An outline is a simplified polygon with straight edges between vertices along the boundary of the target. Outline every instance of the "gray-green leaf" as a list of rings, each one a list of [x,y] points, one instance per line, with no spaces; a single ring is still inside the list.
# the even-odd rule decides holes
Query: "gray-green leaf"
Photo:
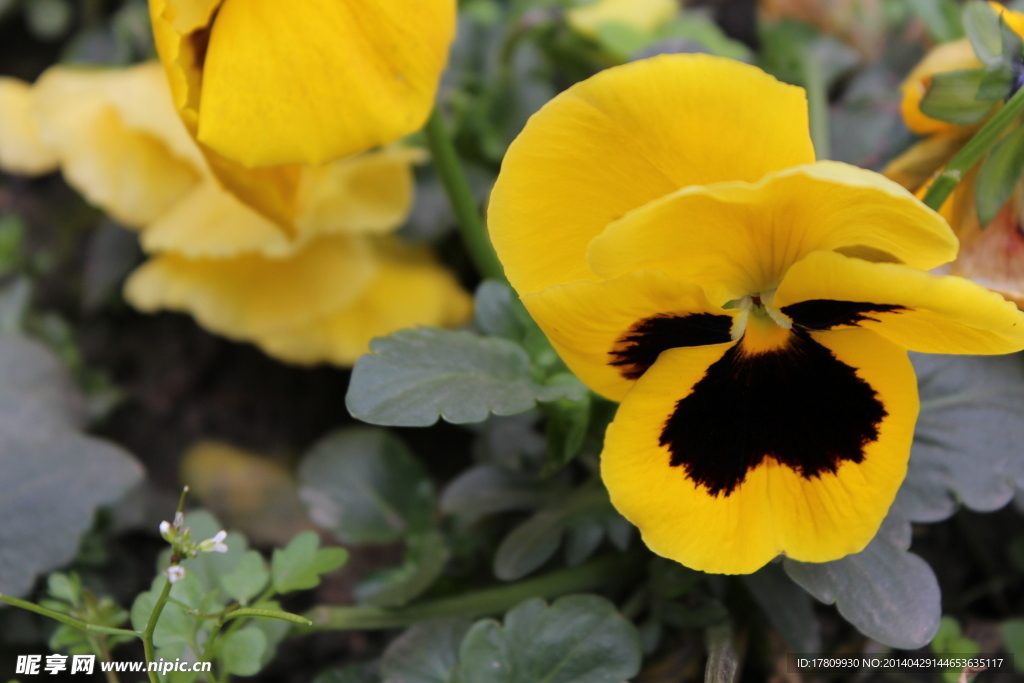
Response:
[[[934,74],[931,79],[931,83],[920,105],[921,112],[932,118],[958,125],[968,125],[979,121],[986,116],[994,104],[990,101],[978,101],[976,97],[986,76],[985,69],[959,70]]]
[[[411,627],[389,645],[382,656],[381,671],[385,683],[449,683],[457,661],[460,645],[471,624],[469,620],[462,618],[453,618],[427,621]]]
[[[241,604],[246,605],[265,588],[270,578],[270,574],[263,557],[259,552],[251,550],[243,555],[232,572],[220,577],[220,584],[227,593]]]
[[[304,459],[299,470],[300,494],[313,520],[345,543],[355,544],[376,543],[390,543],[400,540],[413,529],[430,528],[433,515],[433,491],[428,476],[420,463],[397,438],[384,429],[356,428],[337,432],[320,441]]]
[[[910,544],[910,525],[898,510],[892,510],[878,534],[863,551],[836,561],[819,564],[797,562],[787,559],[783,563],[790,577],[819,600],[828,604],[835,603],[840,614],[867,636],[887,645],[902,649],[916,649],[930,642],[937,631],[941,615],[941,594],[934,574],[928,564],[918,556],[906,551]]]
[[[458,424],[482,422],[491,414],[510,415],[528,411],[540,401],[582,397],[577,386],[545,386],[532,381],[530,357],[521,346],[505,339],[481,337],[466,331],[450,331],[432,328],[403,329],[371,343],[371,352],[356,363],[346,401],[348,409],[355,418],[374,424],[400,426],[430,426],[442,417],[449,422]]]
[[[219,658],[226,671],[234,675],[244,677],[254,675],[259,672],[264,651],[267,645],[266,637],[263,632],[256,628],[249,626],[226,636],[221,646]]]
[[[1006,135],[992,148],[981,167],[975,186],[976,196],[976,207],[980,224],[983,228],[988,226],[1010,197],[1024,173],[1024,125],[1021,125]]]
[[[339,569],[348,560],[348,552],[341,548],[333,548],[319,549],[320,540],[316,532],[306,531],[296,536],[286,548],[274,550],[271,573],[274,587],[278,593],[283,593],[314,588],[320,584],[320,575]]]
[[[621,616],[608,600],[595,595],[576,595],[561,598],[549,607],[538,598],[524,602],[506,615],[503,626],[492,620],[476,622],[462,643],[453,683],[621,683],[638,674],[643,656],[639,635],[633,624]]]

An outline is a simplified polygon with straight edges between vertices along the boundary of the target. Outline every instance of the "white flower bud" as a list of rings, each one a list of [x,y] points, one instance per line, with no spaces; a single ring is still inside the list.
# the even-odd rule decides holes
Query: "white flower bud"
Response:
[[[226,553],[228,548],[224,541],[228,533],[224,530],[220,530],[214,537],[200,542],[197,549],[201,552],[210,553]]]

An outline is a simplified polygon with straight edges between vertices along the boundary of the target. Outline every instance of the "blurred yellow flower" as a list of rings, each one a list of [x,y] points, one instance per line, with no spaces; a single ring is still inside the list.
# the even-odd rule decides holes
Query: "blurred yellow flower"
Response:
[[[1024,308],[1024,180],[990,223],[983,231],[975,206],[975,186],[980,164],[962,180],[940,210],[960,240],[961,248],[956,260],[942,267],[939,272],[963,276],[1000,293]],[[928,117],[919,108],[934,74],[982,67],[967,38],[935,46],[910,73],[901,85],[902,95],[901,110],[905,123],[913,132],[926,137],[890,163],[883,173],[921,197],[925,193],[929,181],[969,140],[982,124],[962,126]],[[1007,25],[1024,37],[1024,15],[991,3],[1002,16]]]
[[[574,8],[567,13],[568,22],[574,29],[587,36],[595,37],[602,26],[614,24],[625,25],[646,33],[652,32],[679,12],[680,6],[678,0],[598,0],[595,2]]]
[[[405,246],[389,235],[406,217],[415,191],[411,165],[422,156],[418,150],[394,146],[314,167],[294,167],[294,236],[288,237],[272,222],[223,189],[206,160],[177,117],[162,69],[154,63],[125,69],[95,70],[53,67],[30,89],[20,82],[0,82],[0,105],[0,121],[10,119],[21,133],[14,143],[0,134],[0,165],[13,172],[43,173],[59,165],[69,183],[120,222],[140,230],[143,249],[153,257],[130,277],[125,290],[127,300],[145,312],[165,309],[189,312],[206,328],[233,339],[251,341],[277,357],[297,363],[331,362],[349,366],[367,349],[370,339],[410,325],[457,325],[469,315],[470,301],[451,275],[435,263],[427,249]]]
[[[780,554],[809,563],[831,561],[863,549],[877,532],[905,476],[919,406],[915,376],[906,352],[992,354],[1024,350],[1024,315],[1001,297],[961,278],[932,276],[922,272],[955,258],[958,243],[946,222],[903,188],[878,174],[838,162],[815,161],[804,90],[781,83],[753,66],[706,55],[664,55],[611,68],[566,90],[536,113],[508,150],[488,208],[490,233],[509,280],[565,362],[586,385],[620,405],[605,437],[600,469],[614,506],[639,529],[651,550],[695,569],[717,573],[752,573]]]
[[[213,170],[232,192],[291,233],[297,179],[292,164],[320,164],[387,144],[421,128],[428,117],[455,30],[457,0],[405,0],[396,3],[373,0],[305,0],[291,3],[278,0],[149,0],[157,48],[170,82],[175,106],[191,135],[200,142]],[[261,174],[244,173],[243,167],[269,167]]]

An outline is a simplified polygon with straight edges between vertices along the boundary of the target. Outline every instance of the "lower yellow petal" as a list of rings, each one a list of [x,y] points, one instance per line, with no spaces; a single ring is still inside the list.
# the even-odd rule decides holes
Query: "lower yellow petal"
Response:
[[[141,266],[128,280],[125,291],[126,299],[138,309],[149,312],[165,309],[190,313],[207,329],[231,338],[247,340],[322,318],[350,304],[358,298],[375,273],[375,264],[369,245],[362,239],[343,236],[335,236],[315,241],[289,258],[274,259],[256,255],[246,255],[231,259],[190,259],[170,253],[157,256]]]
[[[9,173],[34,176],[46,174],[57,170],[60,158],[40,139],[38,128],[32,110],[32,93],[29,85],[14,78],[0,78],[0,168]]]
[[[390,142],[419,129],[428,117],[455,30],[455,0],[406,0],[398,4],[373,0],[306,0],[296,3],[283,3],[278,0],[225,0],[214,21],[204,66],[198,135],[200,140],[218,153],[252,167],[296,163],[320,164]]]
[[[701,571],[733,574],[754,572],[779,554],[810,562],[831,561],[861,550],[876,533],[904,478],[918,409],[915,374],[904,351],[870,331],[853,329],[810,336],[834,354],[834,361],[856,370],[856,377],[867,383],[886,414],[876,426],[876,438],[862,446],[862,461],[844,460],[832,471],[806,476],[766,453],[731,492],[713,495],[707,486],[696,484],[684,466],[671,464],[676,453],[661,441],[681,399],[698,395],[692,389],[734,346],[726,344],[665,352],[626,397],[607,433],[601,464],[603,478],[616,508],[639,528],[646,544],[656,553]],[[773,396],[751,391],[750,386],[719,387],[719,402],[703,422],[684,425],[684,434],[692,434],[705,444],[723,443],[723,453],[710,453],[702,468],[734,467],[724,446],[759,442],[747,427],[759,423],[759,414],[786,415],[791,424],[778,424],[788,440],[816,443],[830,439],[826,420],[851,409],[842,392],[830,396],[783,393]],[[813,373],[815,368],[803,367],[798,356],[781,366],[795,373]],[[685,448],[687,441],[677,434],[674,448]]]
[[[571,370],[592,390],[614,401],[621,401],[641,374],[655,361],[662,350],[680,346],[695,346],[729,341],[733,313],[711,305],[702,290],[694,285],[677,283],[660,271],[640,270],[613,280],[600,282],[586,281],[555,285],[522,297],[523,302]]]
[[[268,353],[289,362],[306,364],[327,362],[349,367],[368,350],[372,339],[390,334],[400,329],[419,325],[449,327],[458,326],[466,321],[472,311],[472,301],[450,272],[432,262],[426,249],[421,251],[421,262],[381,258],[376,274],[357,299],[342,309],[324,318],[258,338],[256,342]]]
[[[802,302],[819,300],[849,302],[864,302],[898,307],[894,310],[865,312],[854,324],[874,331],[906,349],[928,353],[973,354],[977,355],[1010,353],[1024,349],[1024,314],[998,294],[968,280],[953,276],[938,277],[896,264],[874,263],[829,252],[816,252],[792,267],[775,295],[774,305],[788,315]],[[794,323],[801,323],[794,314]]]

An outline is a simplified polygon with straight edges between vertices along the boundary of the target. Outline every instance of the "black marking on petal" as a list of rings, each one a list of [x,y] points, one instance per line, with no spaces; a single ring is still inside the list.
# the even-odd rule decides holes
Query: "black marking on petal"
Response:
[[[613,359],[609,364],[619,368],[622,375],[628,379],[638,379],[652,366],[662,352],[672,348],[708,345],[730,342],[733,317],[704,313],[681,316],[673,315],[660,315],[644,319],[635,324],[616,344],[610,353]]]
[[[870,313],[897,313],[907,310],[904,306],[863,302],[840,301],[823,299],[805,301],[790,305],[781,309],[795,324],[805,329],[820,331],[827,330],[840,326],[856,326],[867,320],[878,322],[877,318],[870,317]]]
[[[730,348],[721,359],[711,365],[689,395],[678,401],[662,432],[660,444],[669,448],[672,466],[683,467],[686,476],[714,496],[728,496],[745,480],[747,473],[771,458],[809,479],[837,471],[842,461],[863,462],[865,446],[878,439],[880,423],[888,414],[873,388],[856,374],[855,369],[839,360],[833,353],[802,330],[795,330],[787,344],[774,350],[752,354],[744,351],[741,343]]]

